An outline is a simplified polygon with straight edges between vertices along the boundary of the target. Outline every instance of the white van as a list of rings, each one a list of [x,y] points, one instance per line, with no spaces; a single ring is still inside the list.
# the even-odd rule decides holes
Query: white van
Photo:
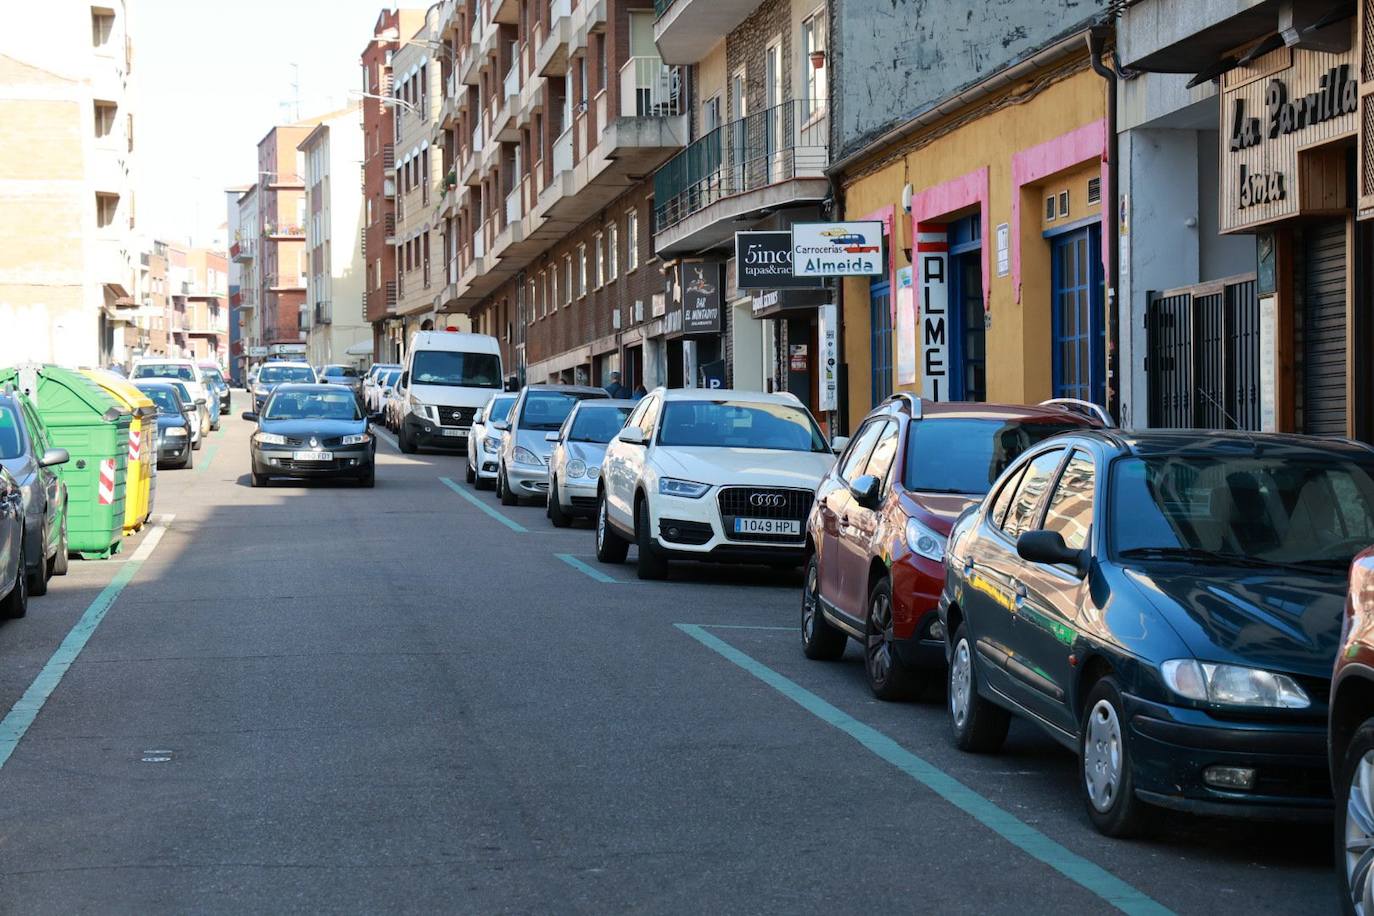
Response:
[[[502,390],[504,377],[499,344],[496,338],[488,335],[446,331],[422,331],[415,334],[399,383],[404,390],[404,415],[397,435],[402,452],[410,453],[422,446],[441,447],[465,450],[475,411],[489,399],[493,392]]]

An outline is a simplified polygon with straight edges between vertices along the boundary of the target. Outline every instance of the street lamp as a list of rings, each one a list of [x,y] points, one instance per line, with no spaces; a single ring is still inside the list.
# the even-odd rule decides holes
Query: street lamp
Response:
[[[360,90],[350,90],[350,97],[366,98],[379,100],[384,105],[400,106],[411,113],[417,116],[421,114],[419,107],[398,97],[364,92]]]

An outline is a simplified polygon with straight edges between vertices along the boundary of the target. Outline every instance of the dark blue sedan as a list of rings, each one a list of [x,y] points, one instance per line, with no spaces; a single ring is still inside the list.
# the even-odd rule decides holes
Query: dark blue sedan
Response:
[[[1328,818],[1332,802],[1324,743],[1330,675],[1340,633],[1347,570],[1354,555],[1374,541],[1374,452],[1359,444],[1295,436],[1195,431],[1097,432],[1058,436],[1027,452],[1005,472],[983,502],[960,517],[950,536],[940,610],[948,635],[950,716],[955,742],[962,749],[987,752],[1001,747],[1012,714],[1029,719],[1078,754],[1087,813],[1099,831],[1116,837],[1136,832],[1156,806],[1199,813],[1284,818]]]
[[[352,479],[365,488],[375,486],[375,441],[356,399],[346,387],[327,384],[279,384],[271,393],[261,413],[244,412],[243,419],[257,422],[258,428],[250,440],[252,487],[264,486],[271,477],[324,478]]]

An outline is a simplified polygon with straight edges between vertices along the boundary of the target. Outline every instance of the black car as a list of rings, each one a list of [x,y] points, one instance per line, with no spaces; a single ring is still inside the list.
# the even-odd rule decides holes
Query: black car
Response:
[[[354,479],[363,487],[375,486],[375,440],[369,431],[368,422],[352,393],[339,386],[327,384],[279,384],[274,390],[261,413],[244,412],[243,419],[257,422],[258,426],[250,441],[253,487],[264,486],[270,477],[326,477]]]
[[[152,381],[142,381],[134,384],[157,406],[157,463],[159,467],[178,468],[193,468],[194,453],[192,446],[192,407],[183,402],[177,387],[169,383]]]
[[[972,751],[995,751],[1006,735],[1010,713],[1030,719],[1079,755],[1081,785],[1090,819],[1101,832],[1119,837],[1137,831],[1154,806],[1199,813],[1282,818],[1329,818],[1332,802],[1325,743],[1331,672],[1340,630],[1350,560],[1374,538],[1374,451],[1358,444],[1298,436],[1193,431],[1079,432],[1046,440],[1010,466],[982,503],[961,516],[950,535],[940,612],[948,634],[950,718],[957,746]]]
[[[25,510],[23,493],[14,477],[0,465],[0,618],[21,618],[27,613],[28,591],[24,560],[26,540],[25,533]]]
[[[26,525],[25,538],[25,566],[28,578],[27,591],[32,597],[46,594],[49,579],[54,575],[65,575],[68,566],[67,519],[67,487],[55,469],[69,460],[68,450],[52,447],[47,430],[27,396],[14,388],[0,391],[0,465],[11,473],[24,499]]]

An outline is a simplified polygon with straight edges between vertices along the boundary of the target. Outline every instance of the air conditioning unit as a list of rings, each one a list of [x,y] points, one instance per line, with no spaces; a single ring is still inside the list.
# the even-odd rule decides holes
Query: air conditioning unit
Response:
[[[614,329],[620,329],[622,325],[621,311],[618,307],[612,310],[612,324]]]

